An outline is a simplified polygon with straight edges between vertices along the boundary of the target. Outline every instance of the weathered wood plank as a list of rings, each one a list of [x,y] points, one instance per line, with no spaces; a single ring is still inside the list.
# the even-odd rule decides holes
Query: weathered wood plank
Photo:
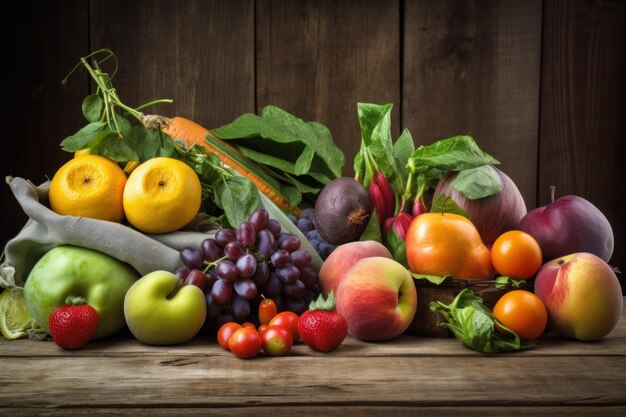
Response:
[[[198,407],[248,406],[262,404],[270,406],[305,404],[319,406],[334,404],[415,406],[561,406],[626,405],[626,379],[622,376],[626,365],[626,357],[600,358],[591,356],[575,360],[565,357],[482,357],[469,360],[465,357],[379,358],[298,357],[258,358],[252,362],[230,357],[199,357],[146,356],[130,358],[114,358],[92,357],[87,362],[71,358],[3,358],[0,379],[0,396],[4,407],[123,407],[127,406],[164,407],[188,405]]]
[[[417,144],[429,144],[435,140],[461,134],[468,134],[474,137],[481,148],[501,161],[501,167],[517,184],[529,208],[535,208],[538,131],[542,2],[534,0],[521,2],[511,1],[407,1],[404,19],[404,59],[402,125],[410,129]]]
[[[256,58],[257,66],[257,111],[269,104],[274,104],[306,120],[317,120],[329,128],[337,145],[346,155],[345,175],[353,174],[353,159],[360,145],[360,130],[357,114],[357,102],[393,103],[397,106],[392,116],[394,138],[400,134],[400,54],[399,1],[308,1],[302,2],[261,0],[257,2]]]
[[[254,112],[254,3],[243,0],[228,0],[205,2],[181,2],[173,0],[164,0],[145,3],[139,2],[91,0],[91,49],[108,48],[115,52],[120,62],[120,70],[114,81],[123,101],[130,105],[137,105],[159,98],[170,98],[174,100],[173,104],[156,106],[147,110],[156,114],[185,116],[211,129],[225,123],[246,112]]]
[[[249,406],[221,408],[199,408],[183,407],[159,408],[81,408],[77,409],[65,408],[58,409],[40,408],[6,408],[1,410],[11,416],[69,417],[89,415],[94,417],[111,416],[159,417],[166,416],[184,417],[207,416],[223,416],[227,415],[231,417],[269,415],[278,415],[286,417],[296,417],[316,415],[332,417],[343,417],[347,415],[355,415],[360,417],[371,416],[388,416],[405,417],[418,415],[422,417],[448,417],[454,415],[461,415],[467,417],[508,417],[518,415],[529,417],[585,417],[623,417],[626,413],[626,406],[572,407],[561,406],[511,407],[490,407],[486,406],[458,407],[422,407],[373,405],[369,406],[352,406],[344,404],[320,406],[293,405],[285,406]]]
[[[611,263],[626,271],[626,218],[623,213],[626,202],[622,176],[626,146],[623,136],[626,126],[625,110],[626,102],[626,3],[619,0],[596,1],[588,0],[565,1],[551,0],[545,2],[542,74],[541,121],[539,163],[539,200],[542,205],[550,201],[549,185],[557,186],[557,195],[576,194],[588,199],[605,214],[613,226],[615,237],[615,250]],[[626,278],[621,273],[622,290],[626,292]]]
[[[85,123],[81,111],[81,103],[88,90],[87,80],[79,74],[72,77],[68,85],[62,87],[61,82],[81,56],[85,55],[88,50],[88,4],[81,0],[39,2],[27,0],[18,2],[2,2],[2,14],[13,22],[2,26],[4,87],[2,113],[3,134],[0,169],[0,243],[1,247],[23,227],[27,219],[3,179],[8,175],[28,178],[38,184],[53,176],[56,171],[70,156],[58,146],[61,140],[77,131]]]

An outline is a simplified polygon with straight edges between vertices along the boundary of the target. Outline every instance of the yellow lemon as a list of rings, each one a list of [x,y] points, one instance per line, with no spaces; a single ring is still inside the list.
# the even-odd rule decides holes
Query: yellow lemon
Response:
[[[148,233],[164,233],[178,230],[194,219],[201,205],[202,190],[198,176],[187,164],[172,158],[158,157],[146,161],[133,170],[129,177],[124,190],[123,203],[127,220],[138,230]]]
[[[59,214],[64,215],[80,216],[117,222],[121,222],[124,218],[123,201],[123,194],[127,177],[121,168],[114,162],[107,158],[96,155],[85,155],[68,161],[56,172],[51,182],[49,192],[49,199],[52,210]]]

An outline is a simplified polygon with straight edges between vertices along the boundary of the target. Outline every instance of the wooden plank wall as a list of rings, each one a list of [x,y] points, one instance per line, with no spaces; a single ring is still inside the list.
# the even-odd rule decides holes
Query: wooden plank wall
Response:
[[[626,203],[620,178],[626,145],[620,134],[626,130],[626,3],[619,0],[485,0],[477,1],[373,0],[265,0],[175,1],[132,2],[115,0],[74,0],[41,2],[27,0],[2,6],[3,15],[17,21],[17,29],[1,28],[7,51],[4,64],[11,76],[4,79],[9,98],[2,114],[5,136],[1,167],[4,175],[22,176],[41,183],[68,157],[59,149],[58,142],[81,127],[80,102],[91,86],[84,74],[73,75],[68,86],[58,84],[80,56],[103,46],[115,50],[121,64],[115,83],[123,99],[132,105],[163,97],[175,99],[173,105],[156,107],[154,113],[188,116],[211,129],[247,112],[254,112],[273,103],[307,120],[317,120],[327,125],[348,158],[344,173],[352,174],[352,159],[360,143],[356,102],[394,103],[392,122],[394,135],[409,127],[417,145],[461,133],[474,135],[481,147],[501,160],[503,169],[517,182],[529,209],[548,203],[548,185],[556,185],[558,194],[577,194],[589,199],[605,213],[614,227],[616,246],[612,264],[626,270],[626,221],[622,213]],[[14,236],[26,220],[7,188],[1,188],[0,244]]]

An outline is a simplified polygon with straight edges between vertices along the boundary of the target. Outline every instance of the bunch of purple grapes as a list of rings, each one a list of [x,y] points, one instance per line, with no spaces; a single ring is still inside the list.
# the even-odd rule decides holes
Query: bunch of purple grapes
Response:
[[[315,227],[315,215],[313,209],[304,209],[298,217],[291,215],[288,216],[290,220],[294,223],[299,230],[303,233],[320,256],[324,260],[334,251],[335,246],[325,241],[318,232]]]
[[[257,209],[235,229],[221,229],[216,232],[215,237],[204,240],[199,249],[188,247],[181,250],[180,257],[184,265],[175,272],[184,284],[197,286],[205,292],[208,309],[208,318],[213,319],[223,316],[231,317],[240,322],[248,320],[264,296],[275,301],[280,311],[288,310],[300,314],[306,310],[310,301],[320,293],[318,271],[310,266],[312,258],[309,252],[300,248],[301,242],[297,236],[283,231],[279,222],[270,218],[266,209]]]

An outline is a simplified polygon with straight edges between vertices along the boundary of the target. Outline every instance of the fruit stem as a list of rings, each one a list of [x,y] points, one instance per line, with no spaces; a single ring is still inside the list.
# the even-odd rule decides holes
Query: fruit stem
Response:
[[[555,201],[555,196],[556,186],[552,185],[550,187],[550,195],[551,203],[554,203]]]

